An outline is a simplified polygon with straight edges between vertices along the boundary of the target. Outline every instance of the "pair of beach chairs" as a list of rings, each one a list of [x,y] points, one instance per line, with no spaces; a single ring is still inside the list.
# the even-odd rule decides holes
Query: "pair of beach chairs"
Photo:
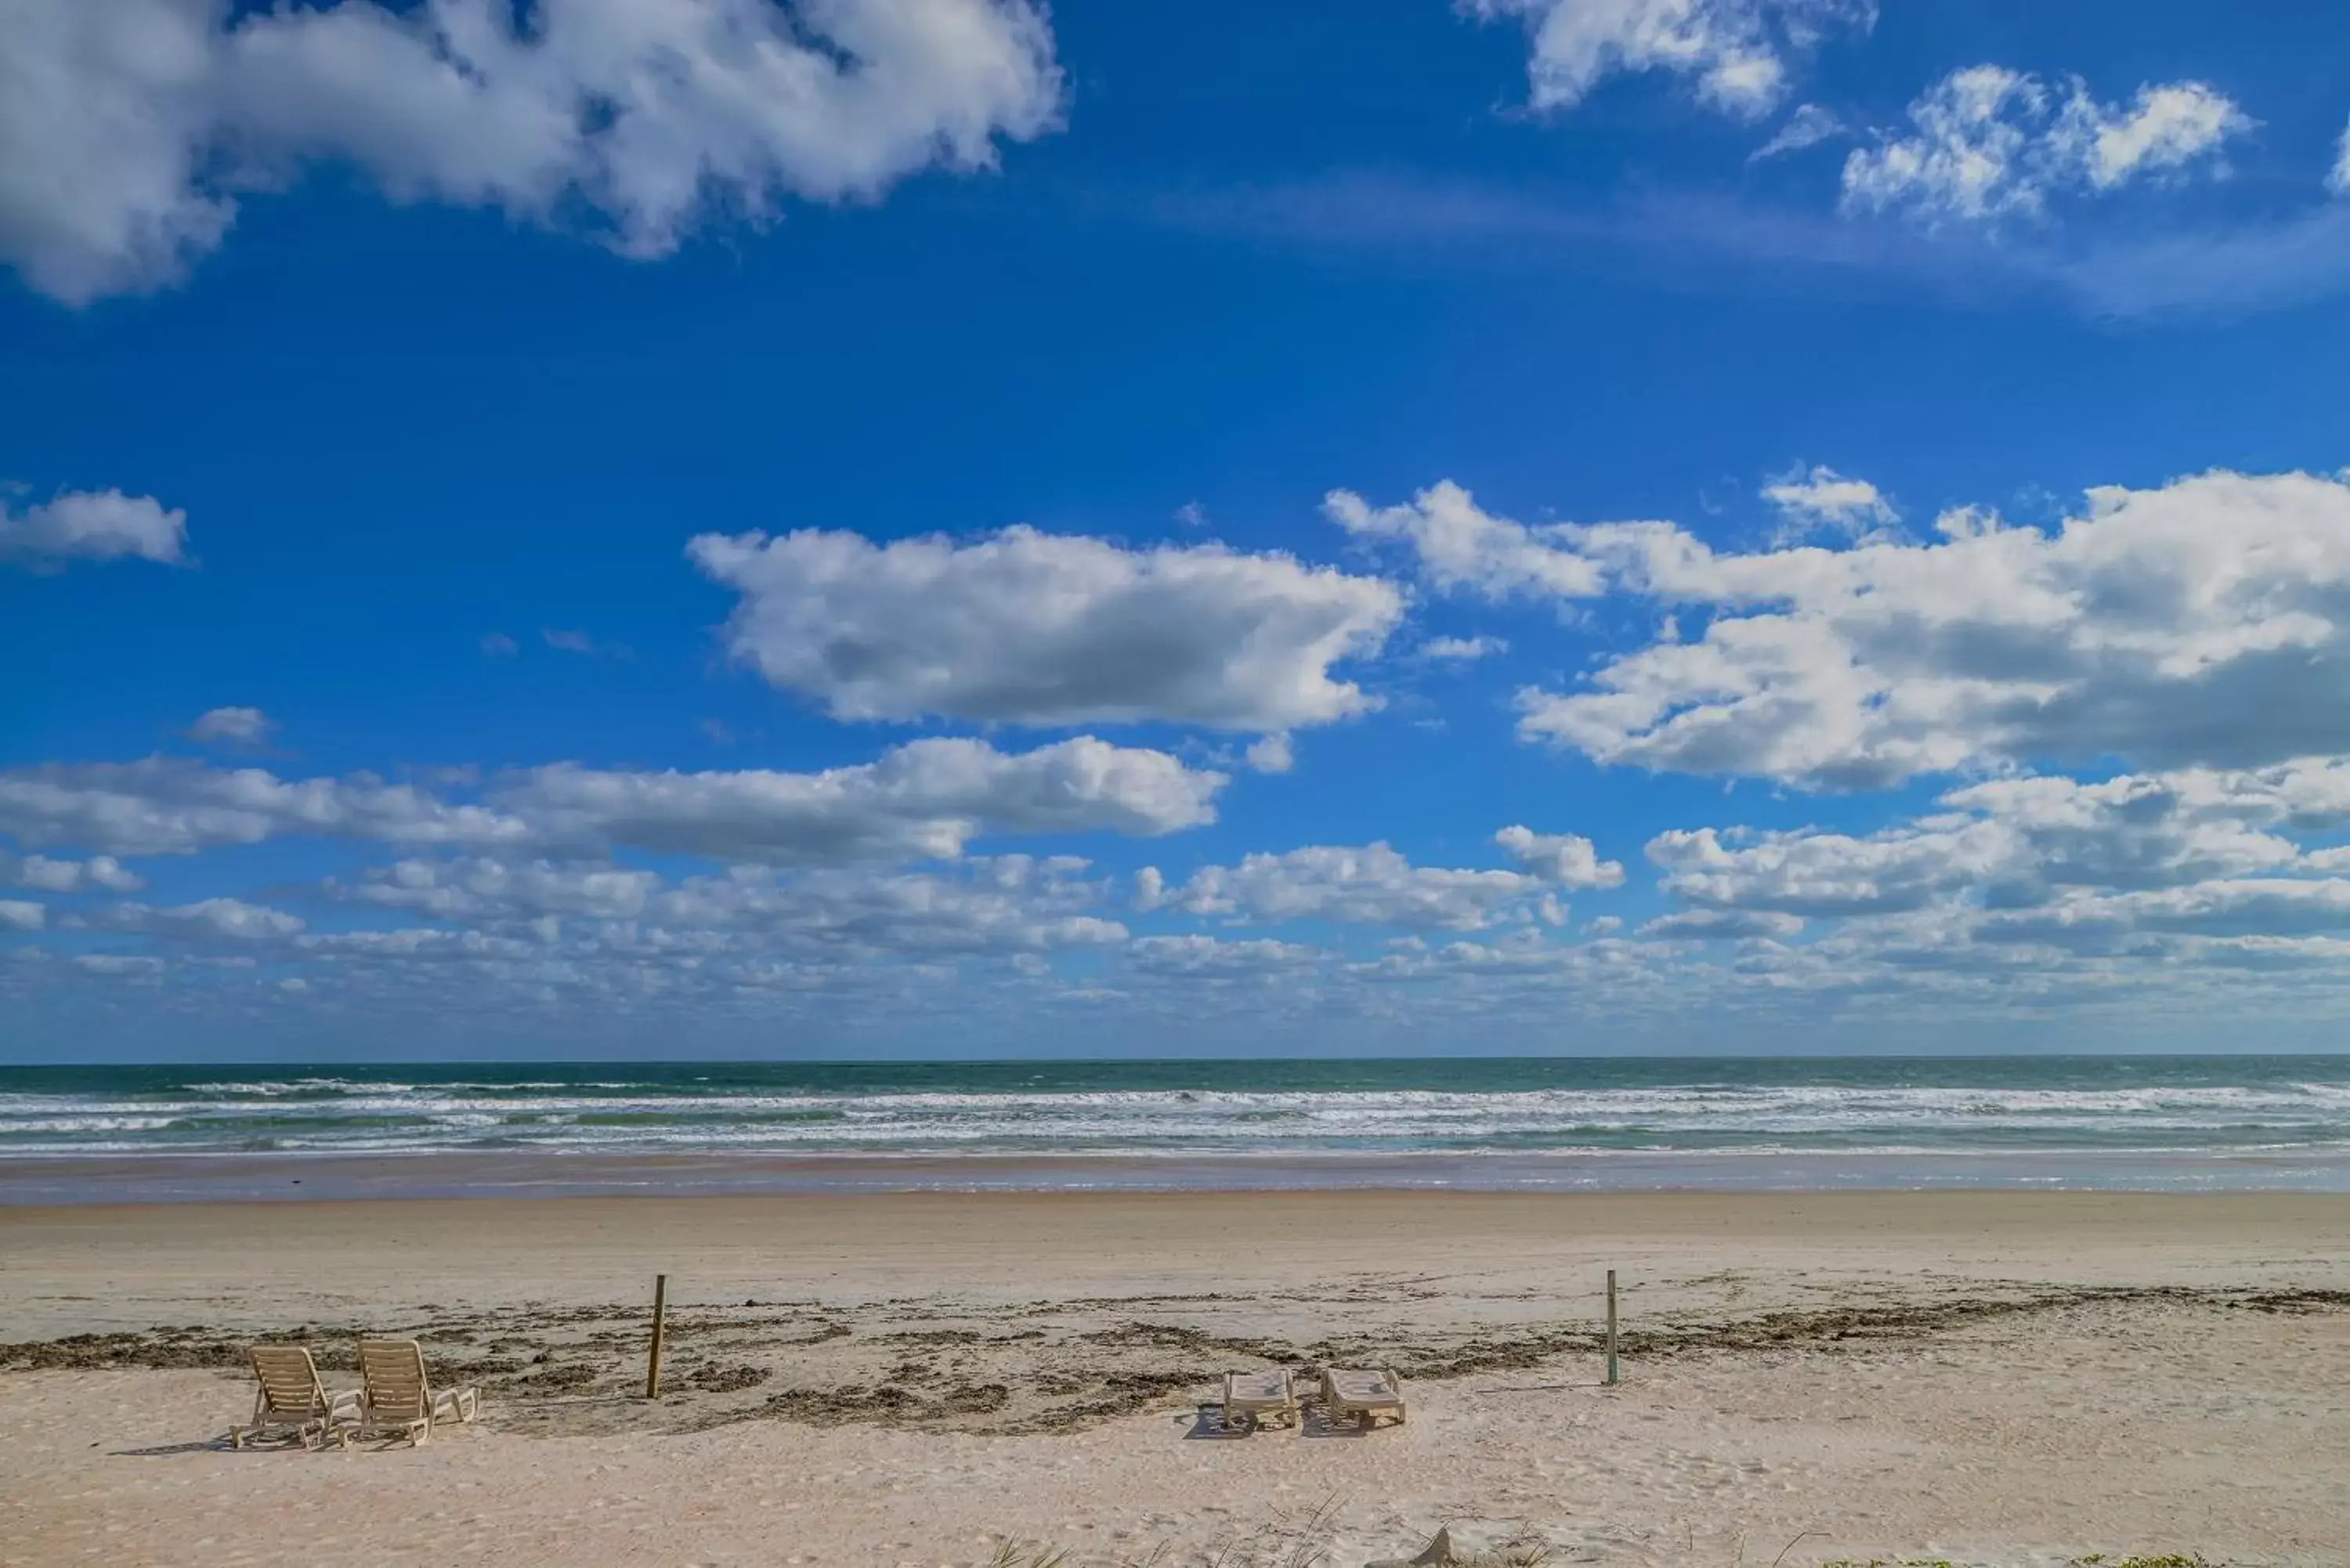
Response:
[[[1323,1368],[1319,1376],[1318,1399],[1327,1418],[1334,1423],[1350,1417],[1366,1432],[1388,1418],[1401,1425],[1408,1417],[1400,1378],[1390,1369]],[[1266,1424],[1297,1427],[1301,1417],[1301,1406],[1294,1378],[1286,1370],[1226,1373],[1221,1420],[1225,1430],[1245,1435]]]
[[[347,1449],[353,1438],[405,1436],[413,1446],[428,1441],[437,1421],[473,1422],[479,1415],[479,1391],[472,1386],[435,1390],[429,1382],[421,1345],[416,1341],[362,1339],[358,1346],[362,1388],[331,1393],[325,1386],[309,1349],[296,1345],[254,1345],[249,1355],[257,1386],[251,1419],[230,1429],[231,1447],[241,1449],[255,1436],[291,1436],[309,1449],[331,1440]]]

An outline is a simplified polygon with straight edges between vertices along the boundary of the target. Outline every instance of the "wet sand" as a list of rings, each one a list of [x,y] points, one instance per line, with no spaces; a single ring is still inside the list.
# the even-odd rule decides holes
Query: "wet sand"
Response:
[[[398,1543],[401,1506],[459,1523],[484,1562],[983,1563],[1010,1537],[1055,1542],[1103,1563],[1167,1546],[1166,1563],[1387,1556],[1449,1521],[1470,1543],[1540,1536],[1563,1562],[1765,1563],[1798,1531],[1819,1528],[1787,1561],[1926,1554],[2034,1563],[2092,1552],[2193,1551],[2250,1562],[2350,1563],[2350,1199],[2312,1195],[1884,1194],[1576,1196],[1346,1193],[912,1195],[14,1208],[0,1214],[0,1494],[26,1500],[23,1532],[0,1532],[0,1562],[307,1562],[314,1543],[289,1537],[228,1544],[234,1510],[301,1501],[329,1506],[338,1540],[378,1556]],[[421,1337],[442,1380],[481,1383],[489,1417],[418,1452],[229,1454],[213,1444],[247,1399],[235,1366],[250,1338],[302,1337],[338,1369],[359,1330]],[[1391,1364],[1409,1380],[1415,1419],[1400,1430],[1218,1439],[1197,1412],[1223,1367]],[[1603,1270],[1621,1276],[1628,1382],[1596,1387]],[[639,1396],[653,1273],[672,1276],[666,1397]],[[190,1511],[221,1521],[218,1549],[182,1555]]]

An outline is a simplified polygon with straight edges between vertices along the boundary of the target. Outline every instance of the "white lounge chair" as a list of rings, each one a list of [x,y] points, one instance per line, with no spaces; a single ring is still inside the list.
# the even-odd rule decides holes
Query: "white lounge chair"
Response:
[[[1253,1372],[1229,1372],[1224,1376],[1222,1421],[1224,1430],[1246,1434],[1264,1422],[1295,1427],[1298,1419],[1298,1406],[1289,1373],[1277,1369]]]
[[[361,1395],[356,1390],[330,1394],[324,1386],[309,1350],[290,1345],[254,1345],[249,1354],[257,1386],[255,1404],[249,1422],[230,1428],[231,1447],[242,1449],[249,1438],[266,1433],[293,1435],[306,1449],[317,1447],[329,1436],[359,1419]]]
[[[345,1436],[406,1436],[413,1446],[429,1440],[436,1421],[472,1422],[479,1414],[479,1391],[471,1386],[436,1391],[429,1385],[421,1345],[415,1341],[362,1339],[358,1352],[364,1387],[357,1428]]]
[[[1400,1380],[1391,1369],[1356,1369],[1325,1368],[1322,1376],[1322,1401],[1327,1417],[1334,1421],[1344,1416],[1354,1416],[1362,1430],[1370,1430],[1383,1417],[1390,1417],[1400,1425],[1408,1417]]]

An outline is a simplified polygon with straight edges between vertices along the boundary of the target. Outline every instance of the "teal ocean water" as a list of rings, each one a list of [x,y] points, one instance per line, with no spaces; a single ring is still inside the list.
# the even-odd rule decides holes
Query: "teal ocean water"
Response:
[[[705,1187],[712,1158],[830,1168],[829,1185],[1440,1184],[1498,1187],[2013,1184],[2350,1189],[2350,1057],[2109,1057],[1930,1059],[1612,1059],[912,1064],[645,1064],[0,1068],[0,1178],[23,1189],[44,1163],[227,1157],[440,1156],[615,1158],[686,1157]]]

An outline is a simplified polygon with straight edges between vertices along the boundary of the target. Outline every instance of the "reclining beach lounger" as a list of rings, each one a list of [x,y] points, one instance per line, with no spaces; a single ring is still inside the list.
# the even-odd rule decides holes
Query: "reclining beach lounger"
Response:
[[[412,1445],[428,1441],[436,1421],[471,1422],[479,1415],[479,1392],[471,1386],[434,1391],[428,1382],[421,1346],[417,1342],[364,1339],[359,1342],[359,1355],[363,1386],[359,1419],[354,1436],[407,1436]]]
[[[1327,1417],[1334,1422],[1344,1416],[1353,1416],[1363,1429],[1372,1429],[1382,1417],[1391,1417],[1399,1424],[1408,1418],[1399,1378],[1390,1370],[1325,1368],[1322,1376],[1322,1400]]]
[[[1228,1372],[1223,1379],[1222,1424],[1225,1430],[1244,1433],[1253,1432],[1261,1423],[1269,1422],[1295,1427],[1298,1419],[1298,1407],[1289,1373],[1281,1370],[1253,1372]]]
[[[361,1395],[357,1390],[330,1394],[324,1386],[310,1352],[299,1345],[254,1345],[249,1354],[258,1387],[250,1421],[229,1428],[232,1448],[242,1449],[249,1438],[265,1433],[285,1433],[296,1437],[306,1449],[317,1446],[337,1429],[359,1419]]]

